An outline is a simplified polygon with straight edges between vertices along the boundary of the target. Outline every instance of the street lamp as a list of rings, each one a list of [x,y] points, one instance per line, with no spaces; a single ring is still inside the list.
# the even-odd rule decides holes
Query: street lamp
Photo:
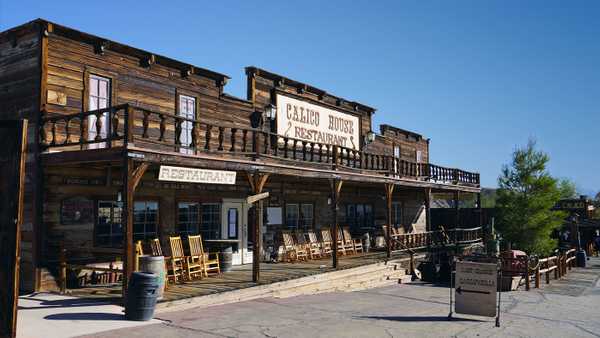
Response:
[[[579,228],[578,219],[579,215],[576,213],[572,213],[570,220],[572,224],[572,230],[576,232],[575,233],[577,237],[571,237],[576,241],[577,251],[576,256],[577,266],[580,267],[586,267],[586,259],[587,261],[586,252],[582,249],[581,244],[581,242]]]

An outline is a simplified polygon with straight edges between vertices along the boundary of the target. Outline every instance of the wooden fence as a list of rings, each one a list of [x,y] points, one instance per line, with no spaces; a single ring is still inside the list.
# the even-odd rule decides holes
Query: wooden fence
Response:
[[[504,276],[520,276],[524,278],[526,290],[529,291],[533,279],[535,288],[539,288],[543,278],[546,284],[550,284],[552,275],[556,281],[565,276],[571,269],[574,265],[576,249],[570,249],[552,256],[537,259],[533,256],[529,256],[523,255],[515,257],[502,257],[502,270]]]

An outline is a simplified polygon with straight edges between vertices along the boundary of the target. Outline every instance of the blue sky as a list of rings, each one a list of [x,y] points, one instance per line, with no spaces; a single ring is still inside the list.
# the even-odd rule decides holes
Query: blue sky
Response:
[[[321,1],[115,1],[0,1],[0,31],[39,17],[223,73],[233,77],[226,89],[230,94],[246,98],[244,66],[255,65],[377,108],[375,123],[387,123],[418,132],[431,139],[431,162],[481,172],[484,186],[494,187],[503,162],[507,163],[513,150],[533,137],[551,157],[550,171],[553,175],[573,179],[582,191],[589,194],[600,189],[600,1]]]

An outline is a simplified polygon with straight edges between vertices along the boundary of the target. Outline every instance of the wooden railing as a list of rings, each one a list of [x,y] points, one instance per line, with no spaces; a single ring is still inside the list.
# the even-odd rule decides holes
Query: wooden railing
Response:
[[[264,157],[282,160],[299,161],[324,165],[335,170],[367,170],[394,177],[408,177],[428,181],[456,184],[479,185],[479,174],[452,168],[447,168],[427,163],[415,163],[388,155],[374,153],[341,146],[318,143],[275,134],[261,130],[199,121],[168,113],[153,111],[125,104],[108,108],[69,115],[54,115],[46,112],[40,127],[40,145],[45,151],[108,148],[122,145],[128,142],[140,146],[154,147],[166,151],[173,151],[186,154],[211,153],[229,154],[233,156]]]
[[[61,294],[67,293],[69,275],[68,270],[74,271],[81,270],[91,271],[89,275],[87,273],[82,276],[77,278],[79,286],[83,287],[89,284],[108,284],[120,282],[122,278],[123,270],[114,266],[119,259],[114,257],[120,257],[122,250],[118,249],[90,248],[74,248],[66,249],[62,243],[59,248],[58,265],[59,269],[58,274],[58,286]],[[90,258],[76,259],[70,256],[79,253],[90,254],[96,256],[100,256],[111,257],[103,260],[103,265],[109,265],[105,267],[101,266],[97,263],[89,263]]]
[[[575,256],[575,249],[570,249],[563,252],[557,252],[555,255],[542,258],[538,258],[534,256],[521,255],[516,257],[501,257],[503,275],[508,276],[520,276],[524,279],[526,290],[530,290],[530,284],[533,279],[535,287],[539,289],[543,278],[546,284],[550,284],[552,275],[556,281],[565,276],[570,271],[574,264]]]
[[[440,230],[416,233],[398,234],[392,234],[392,249],[400,251],[424,248],[433,246],[454,245],[461,245],[473,243],[481,241],[483,237],[483,231],[482,227],[475,227],[477,228],[462,229]],[[385,230],[383,235],[387,235]]]

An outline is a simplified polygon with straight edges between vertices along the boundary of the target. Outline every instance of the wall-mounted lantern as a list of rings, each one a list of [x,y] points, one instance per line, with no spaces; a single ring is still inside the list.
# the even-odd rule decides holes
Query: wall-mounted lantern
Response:
[[[268,119],[273,120],[277,119],[276,118],[277,110],[276,106],[272,104],[267,104],[264,109],[265,115]]]
[[[364,143],[369,144],[375,141],[376,135],[374,132],[370,131],[366,134],[365,141],[366,142]]]

